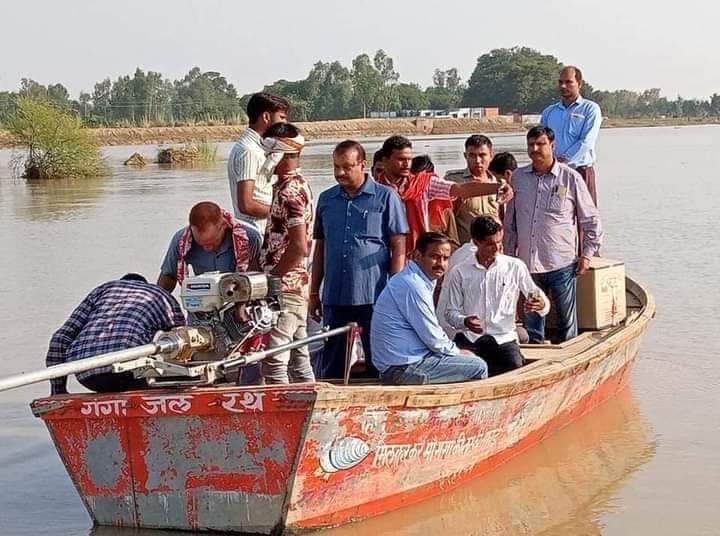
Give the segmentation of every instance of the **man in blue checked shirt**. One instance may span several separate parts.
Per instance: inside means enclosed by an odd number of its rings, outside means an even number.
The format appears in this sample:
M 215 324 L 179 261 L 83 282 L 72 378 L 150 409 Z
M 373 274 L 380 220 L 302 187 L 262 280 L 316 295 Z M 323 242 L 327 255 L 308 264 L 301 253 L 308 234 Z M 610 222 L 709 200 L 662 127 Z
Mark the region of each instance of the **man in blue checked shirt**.
M 95 288 L 72 313 L 70 317 L 52 337 L 46 359 L 47 367 L 150 343 L 157 331 L 185 325 L 185 319 L 180 306 L 173 296 L 159 286 L 148 283 L 144 277 L 137 274 L 127 274 L 119 280 L 107 282 Z M 76 374 L 76 378 L 87 389 L 97 392 L 114 392 L 146 387 L 145 379 L 135 379 L 132 372 L 113 373 L 111 365 Z M 51 379 L 51 395 L 67 394 L 67 377 Z
M 602 114 L 598 104 L 582 97 L 580 93 L 583 86 L 582 72 L 577 66 L 567 66 L 562 69 L 558 82 L 561 101 L 549 106 L 542 112 L 541 125 L 552 129 L 556 136 L 555 156 L 559 162 L 567 164 L 581 175 L 588 188 L 594 203 L 597 207 L 596 180 L 594 166 L 596 159 L 595 148 L 602 120 Z

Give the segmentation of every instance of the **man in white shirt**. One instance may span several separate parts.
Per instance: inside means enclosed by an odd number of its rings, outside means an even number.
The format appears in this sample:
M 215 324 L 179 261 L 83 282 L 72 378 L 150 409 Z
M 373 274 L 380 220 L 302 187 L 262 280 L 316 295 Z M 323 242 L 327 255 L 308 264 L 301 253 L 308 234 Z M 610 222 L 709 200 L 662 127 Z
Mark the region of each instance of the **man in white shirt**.
M 444 281 L 449 281 L 449 274 L 460 264 L 466 261 L 467 259 L 475 256 L 477 248 L 472 241 L 464 244 L 452 253 L 448 263 L 448 269 Z M 439 323 L 450 339 L 453 339 L 457 333 L 456 329 L 449 325 L 443 313 L 447 307 L 448 297 L 449 294 L 446 283 L 442 283 L 437 303 L 436 310 Z
M 264 134 L 273 123 L 286 122 L 290 104 L 286 99 L 266 93 L 256 93 L 248 100 L 247 111 L 249 125 L 232 148 L 228 161 L 228 177 L 235 218 L 254 225 L 263 236 L 272 198 L 272 178 L 276 162 L 271 158 L 267 158 L 262 145 L 262 139 Z
M 471 350 L 488 362 L 490 376 L 506 372 L 522 366 L 523 360 L 519 345 L 515 322 L 517 304 L 521 291 L 526 299 L 526 310 L 536 312 L 542 316 L 547 314 L 550 306 L 547 297 L 534 282 L 525 264 L 519 259 L 502 254 L 503 229 L 501 224 L 491 216 L 480 216 L 473 221 L 470 230 L 473 244 L 478 248 L 475 255 L 458 264 L 447 276 L 443 289 L 447 294 L 447 301 L 437 311 L 449 325 L 459 331 L 454 340 L 459 347 Z

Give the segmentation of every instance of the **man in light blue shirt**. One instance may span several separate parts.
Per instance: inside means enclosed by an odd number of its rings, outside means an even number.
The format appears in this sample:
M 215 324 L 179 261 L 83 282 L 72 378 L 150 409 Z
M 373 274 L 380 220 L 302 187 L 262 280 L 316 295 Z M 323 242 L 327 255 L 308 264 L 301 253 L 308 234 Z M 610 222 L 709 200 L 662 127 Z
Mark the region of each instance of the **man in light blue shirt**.
M 582 97 L 580 93 L 583 83 L 582 74 L 579 68 L 572 66 L 567 66 L 562 69 L 558 82 L 561 98 L 560 102 L 549 106 L 542 112 L 541 125 L 552 129 L 556 137 L 555 156 L 559 162 L 567 164 L 578 171 L 587 185 L 596 206 L 597 202 L 596 181 L 594 167 L 596 157 L 595 148 L 602 120 L 602 114 L 598 104 Z
M 375 304 L 370 335 L 374 363 L 381 375 L 382 382 L 386 384 L 431 384 L 460 382 L 487 378 L 487 366 L 484 360 L 474 355 L 462 353 L 448 337 L 438 322 L 434 307 L 433 296 L 436 280 L 443 276 L 447 268 L 451 251 L 450 240 L 440 233 L 429 232 L 421 235 L 416 243 L 414 258 L 402 271 L 391 278 Z

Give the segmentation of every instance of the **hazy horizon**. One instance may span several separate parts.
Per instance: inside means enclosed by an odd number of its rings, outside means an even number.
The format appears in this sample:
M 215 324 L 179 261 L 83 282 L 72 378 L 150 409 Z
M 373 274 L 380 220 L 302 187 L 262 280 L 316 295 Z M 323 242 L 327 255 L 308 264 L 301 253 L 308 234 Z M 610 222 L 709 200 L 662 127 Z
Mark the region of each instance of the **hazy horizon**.
M 720 49 L 713 39 L 720 8 L 694 0 L 684 2 L 682 11 L 669 4 L 645 1 L 633 3 L 609 0 L 597 8 L 581 0 L 534 2 L 514 0 L 491 6 L 469 6 L 459 0 L 444 1 L 441 10 L 427 0 L 395 5 L 375 0 L 360 0 L 349 6 L 322 0 L 304 5 L 279 1 L 272 12 L 259 6 L 211 0 L 201 2 L 189 0 L 145 2 L 130 0 L 119 6 L 82 0 L 66 4 L 33 0 L 3 7 L 6 23 L 0 35 L 0 45 L 5 52 L 0 77 L 0 90 L 17 90 L 21 78 L 31 78 L 42 84 L 62 83 L 75 99 L 81 90 L 91 92 L 96 81 L 133 73 L 136 67 L 156 71 L 171 79 L 181 78 L 193 67 L 220 72 L 243 94 L 255 91 L 279 79 L 302 80 L 316 61 L 338 61 L 349 67 L 354 56 L 382 48 L 393 58 L 401 81 L 431 85 L 433 69 L 457 67 L 464 82 L 470 79 L 477 57 L 497 47 L 527 46 L 557 57 L 562 63 L 580 65 L 587 80 L 598 90 L 661 88 L 663 96 L 707 99 L 713 92 L 720 92 L 720 77 L 711 65 L 720 65 Z

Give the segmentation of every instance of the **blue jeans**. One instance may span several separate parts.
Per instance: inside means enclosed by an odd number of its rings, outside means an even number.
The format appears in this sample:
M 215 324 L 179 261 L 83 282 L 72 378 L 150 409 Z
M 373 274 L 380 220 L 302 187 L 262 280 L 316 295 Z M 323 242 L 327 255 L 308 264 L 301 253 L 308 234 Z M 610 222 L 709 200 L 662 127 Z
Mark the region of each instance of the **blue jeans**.
M 419 361 L 405 366 L 392 366 L 381 374 L 382 383 L 392 385 L 412 385 L 433 384 L 454 383 L 488 378 L 488 367 L 484 360 L 479 357 L 465 354 L 453 356 L 430 354 Z
M 557 315 L 558 329 L 558 335 L 561 342 L 568 340 L 577 336 L 578 330 L 576 308 L 576 263 L 567 267 L 546 273 L 538 273 L 532 274 L 533 280 L 548 296 Z M 525 313 L 525 325 L 529 335 L 529 343 L 542 343 L 545 339 L 545 319 L 535 312 Z

